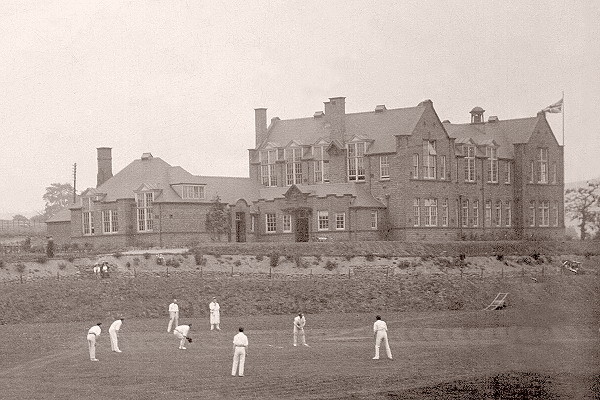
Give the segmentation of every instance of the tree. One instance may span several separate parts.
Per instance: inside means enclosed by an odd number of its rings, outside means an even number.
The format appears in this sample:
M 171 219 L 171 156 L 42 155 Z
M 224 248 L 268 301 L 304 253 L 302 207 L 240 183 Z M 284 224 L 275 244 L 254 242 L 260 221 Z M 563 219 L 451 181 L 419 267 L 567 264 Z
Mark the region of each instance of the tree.
M 231 229 L 229 213 L 226 207 L 228 206 L 223 202 L 222 204 L 218 195 L 212 202 L 211 207 L 206 217 L 206 228 L 210 235 L 212 240 L 221 241 L 221 236 L 225 234 L 229 235 Z
M 46 187 L 46 191 L 42 198 L 46 203 L 44 214 L 47 219 L 61 210 L 66 209 L 70 205 L 73 197 L 74 187 L 69 183 L 53 183 L 48 187 Z
M 600 197 L 600 181 L 596 182 L 588 181 L 586 187 L 581 187 L 573 189 L 567 189 L 565 197 L 565 211 L 570 214 L 571 220 L 575 220 L 579 221 L 578 226 L 581 240 L 585 240 L 588 236 L 588 228 L 593 228 L 600 220 L 600 212 L 598 208 Z
M 13 216 L 13 221 L 19 225 L 21 226 L 28 225 L 29 225 L 29 219 L 26 217 L 20 214 L 18 214 Z

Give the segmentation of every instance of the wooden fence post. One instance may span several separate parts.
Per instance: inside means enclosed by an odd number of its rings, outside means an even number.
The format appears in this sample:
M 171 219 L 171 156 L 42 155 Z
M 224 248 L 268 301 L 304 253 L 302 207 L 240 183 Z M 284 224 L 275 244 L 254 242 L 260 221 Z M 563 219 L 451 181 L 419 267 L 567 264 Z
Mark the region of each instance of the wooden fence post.
M 169 276 L 169 269 L 167 266 L 166 271 L 166 275 L 168 279 Z
M 234 267 L 232 264 L 231 269 L 231 275 L 233 278 L 234 272 Z
M 269 279 L 272 279 L 272 267 L 270 267 L 269 272 Z M 311 268 L 311 272 L 312 274 L 312 270 Z
M 348 268 L 348 279 L 351 279 L 351 268 Z

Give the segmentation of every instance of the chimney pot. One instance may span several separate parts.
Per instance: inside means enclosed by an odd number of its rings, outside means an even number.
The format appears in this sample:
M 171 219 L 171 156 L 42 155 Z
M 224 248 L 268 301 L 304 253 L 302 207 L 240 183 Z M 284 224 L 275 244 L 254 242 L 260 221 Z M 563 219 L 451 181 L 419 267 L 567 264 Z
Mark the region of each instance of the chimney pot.
M 385 105 L 377 105 L 375 108 L 375 112 L 377 113 L 382 112 L 388 109 L 386 107 Z
M 488 122 L 495 123 L 499 121 L 498 116 L 489 116 L 488 118 Z

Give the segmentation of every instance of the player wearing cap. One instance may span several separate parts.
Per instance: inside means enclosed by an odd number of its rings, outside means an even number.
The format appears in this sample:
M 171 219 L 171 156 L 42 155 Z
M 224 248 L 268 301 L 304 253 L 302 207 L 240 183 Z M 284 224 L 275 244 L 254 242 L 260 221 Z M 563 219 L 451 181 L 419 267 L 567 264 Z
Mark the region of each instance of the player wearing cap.
M 111 341 L 111 351 L 116 352 L 120 353 L 121 351 L 118 346 L 118 333 L 121 327 L 124 320 L 125 319 L 121 318 L 114 321 L 109 328 L 109 333 Z
M 88 330 L 87 338 L 89 350 L 90 360 L 93 361 L 98 361 L 95 356 L 95 349 L 96 341 L 97 337 L 101 334 L 101 327 L 102 323 L 98 323 L 92 327 Z

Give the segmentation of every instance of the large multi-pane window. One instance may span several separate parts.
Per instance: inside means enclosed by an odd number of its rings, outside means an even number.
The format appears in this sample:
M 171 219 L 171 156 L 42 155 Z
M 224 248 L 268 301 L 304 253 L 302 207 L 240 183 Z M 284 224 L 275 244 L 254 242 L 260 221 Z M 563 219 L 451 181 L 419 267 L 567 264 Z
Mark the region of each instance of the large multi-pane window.
M 424 226 L 437 226 L 438 213 L 437 212 L 437 199 L 424 199 Z
M 276 213 L 268 213 L 266 214 L 265 215 L 265 229 L 266 233 L 272 233 L 276 232 Z
M 511 182 L 511 167 L 512 169 L 511 163 L 508 159 L 505 163 L 505 178 L 504 180 L 505 184 L 510 184 Z
M 153 230 L 153 210 L 154 192 L 144 192 L 136 194 L 137 216 L 137 227 L 139 232 L 145 232 Z
M 329 163 L 327 151 L 325 146 L 317 146 L 313 148 L 314 164 L 314 179 L 315 183 L 324 183 L 329 182 Z
M 377 210 L 373 210 L 372 212 L 371 210 L 371 229 L 377 229 L 378 227 L 378 212 Z
M 302 165 L 301 161 L 302 153 L 302 148 L 290 148 L 284 150 L 284 157 L 286 168 L 286 185 L 290 186 L 294 184 L 302 184 Z
M 412 157 L 412 169 L 411 174 L 412 172 L 412 178 L 417 179 L 418 179 L 419 175 L 419 155 L 418 153 L 414 153 Z
M 204 199 L 204 186 L 200 185 L 184 185 L 182 188 L 182 199 Z
M 490 227 L 492 223 L 492 204 L 491 200 L 487 200 L 485 201 L 484 220 L 484 227 Z
M 118 212 L 115 210 L 103 210 L 102 213 L 102 221 L 103 233 L 114 233 L 118 232 Z
M 498 199 L 495 203 L 493 218 L 493 220 L 494 226 L 498 227 L 501 226 L 502 222 L 502 202 Z
M 277 160 L 277 149 L 271 150 L 265 150 L 260 152 L 261 172 L 261 181 L 264 186 L 277 186 L 277 177 L 275 171 L 275 163 Z
M 508 227 L 510 227 L 512 223 L 512 217 L 511 202 L 509 201 L 505 201 L 504 204 L 504 225 Z
M 487 170 L 487 182 L 492 183 L 498 183 L 498 165 L 497 148 L 489 146 L 486 149 L 486 156 L 488 157 Z
M 475 182 L 475 146 L 465 146 L 465 181 L 470 182 Z
M 345 228 L 345 213 L 336 213 L 335 219 L 336 217 L 336 230 L 344 230 Z
M 390 177 L 390 168 L 389 159 L 387 155 L 383 156 L 380 156 L 380 179 L 389 179 Z
M 545 227 L 549 226 L 550 217 L 549 212 L 549 201 L 541 201 L 539 204 L 540 222 L 540 226 L 544 226 Z
M 552 218 L 553 222 L 553 226 L 557 227 L 558 225 L 559 227 L 559 217 L 558 202 L 553 202 Z
M 529 202 L 529 226 L 535 226 L 536 222 L 536 218 L 535 201 L 534 202 L 533 200 Z
M 530 162 L 529 175 L 529 180 L 528 178 L 529 183 L 534 183 L 535 177 L 535 165 L 534 161 L 532 161 Z
M 444 199 L 442 200 L 441 221 L 441 225 L 444 226 L 448 226 L 449 214 L 448 199 Z
M 348 157 L 348 180 L 353 181 L 358 181 L 365 180 L 364 157 L 365 149 L 366 145 L 365 142 L 358 142 L 354 143 L 347 143 Z
M 318 230 L 320 231 L 324 231 L 329 230 L 329 220 L 328 211 L 318 211 L 317 215 L 318 217 Z
M 82 199 L 82 204 L 83 208 L 82 213 L 82 229 L 84 235 L 90 235 L 94 234 L 93 208 L 93 197 L 87 197 Z
M 420 212 L 420 199 L 416 197 L 413 201 L 413 221 L 414 219 L 413 225 L 416 226 L 420 226 L 421 213 Z
M 469 226 L 468 221 L 469 223 L 469 200 L 467 199 L 463 199 L 462 201 L 462 205 L 461 226 L 463 227 L 467 227 Z
M 441 155 L 440 157 L 439 155 L 439 179 L 441 180 L 445 180 L 446 178 L 446 157 L 445 155 Z
M 479 200 L 474 200 L 473 203 L 473 208 L 472 221 L 472 226 L 476 227 L 479 226 Z
M 425 140 L 423 143 L 423 179 L 436 179 L 436 163 L 437 159 L 436 146 L 436 141 Z
M 288 233 L 292 231 L 291 216 L 290 214 L 284 214 L 283 217 L 283 232 L 284 232 Z
M 548 148 L 538 148 L 538 167 L 539 179 L 539 183 L 548 183 Z

